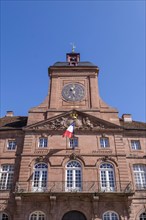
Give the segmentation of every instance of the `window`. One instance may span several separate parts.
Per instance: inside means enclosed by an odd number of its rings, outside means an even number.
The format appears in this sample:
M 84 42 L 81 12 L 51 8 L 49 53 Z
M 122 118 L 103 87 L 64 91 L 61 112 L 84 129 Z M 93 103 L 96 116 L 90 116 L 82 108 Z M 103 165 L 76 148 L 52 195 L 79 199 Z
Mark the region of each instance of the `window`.
M 31 212 L 29 219 L 30 220 L 45 220 L 46 218 L 44 213 L 40 211 L 36 211 L 32 213 Z
M 100 175 L 101 187 L 101 191 L 115 191 L 115 181 L 114 174 L 114 170 L 112 165 L 108 163 L 104 163 L 100 165 Z
M 117 213 L 110 211 L 109 211 L 103 214 L 103 220 L 118 220 L 119 218 L 117 214 Z
M 5 213 L 0 213 L 0 219 L 3 220 L 8 220 L 9 219 L 7 214 Z
M 139 164 L 137 165 L 133 165 L 133 168 L 135 180 L 136 187 L 139 191 L 140 190 L 146 189 L 146 165 Z
M 81 175 L 81 166 L 79 162 L 75 161 L 71 161 L 67 163 L 66 168 L 66 191 L 81 191 L 82 184 Z
M 69 147 L 72 148 L 78 147 L 78 138 L 76 137 L 72 138 L 70 138 L 69 141 Z
M 43 137 L 44 138 L 39 138 L 39 148 L 43 148 L 47 147 L 48 143 L 48 139 Z
M 13 179 L 14 169 L 14 165 L 2 165 L 1 169 L 0 178 L 0 190 L 10 190 L 12 187 Z
M 109 147 L 109 138 L 105 137 L 101 137 L 100 140 L 100 146 L 101 148 L 105 148 Z
M 146 213 L 142 213 L 140 216 L 139 220 L 146 220 Z
M 10 150 L 15 150 L 16 148 L 16 141 L 14 140 L 9 140 L 8 142 L 7 149 Z
M 47 164 L 43 163 L 39 163 L 35 165 L 34 169 L 33 180 L 32 187 L 33 191 L 42 191 L 46 190 L 47 184 L 47 176 L 48 168 Z
M 139 140 L 131 140 L 131 146 L 132 150 L 140 150 L 141 149 L 140 142 Z

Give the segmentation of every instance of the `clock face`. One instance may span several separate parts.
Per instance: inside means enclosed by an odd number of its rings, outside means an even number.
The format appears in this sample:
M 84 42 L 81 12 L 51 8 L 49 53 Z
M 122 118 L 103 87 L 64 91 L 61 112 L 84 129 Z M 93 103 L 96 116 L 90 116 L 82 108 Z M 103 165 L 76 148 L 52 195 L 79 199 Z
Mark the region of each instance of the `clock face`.
M 85 94 L 85 91 L 84 86 L 81 85 L 77 83 L 71 83 L 66 85 L 65 85 L 62 91 L 62 95 L 65 100 L 68 101 L 80 101 L 84 98 Z

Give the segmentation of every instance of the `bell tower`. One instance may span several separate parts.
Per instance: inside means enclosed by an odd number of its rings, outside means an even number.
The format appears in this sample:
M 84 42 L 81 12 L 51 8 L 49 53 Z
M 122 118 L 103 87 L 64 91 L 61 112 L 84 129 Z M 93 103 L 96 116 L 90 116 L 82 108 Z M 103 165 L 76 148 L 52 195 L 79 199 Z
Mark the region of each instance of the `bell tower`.
M 98 67 L 93 64 L 89 62 L 80 62 L 80 53 L 67 53 L 66 56 L 66 62 L 58 62 L 53 65 L 54 66 L 49 67 L 48 72 L 49 73 L 51 86 L 50 87 L 50 95 L 49 104 L 48 108 L 51 109 L 61 110 L 77 108 L 78 109 L 94 109 L 92 108 L 98 109 L 99 107 L 99 97 L 97 80 L 98 72 L 99 71 Z
M 55 116 L 73 109 L 80 111 L 85 112 L 98 117 L 108 119 L 113 117 L 114 121 L 118 120 L 117 110 L 112 108 L 102 101 L 99 94 L 98 85 L 98 77 L 99 71 L 99 67 L 90 62 L 86 61 L 80 61 L 80 53 L 76 53 L 73 49 L 72 52 L 66 54 L 66 62 L 57 62 L 53 65 L 48 68 L 48 73 L 50 80 L 50 84 L 47 97 L 45 101 L 40 105 L 34 108 L 30 109 L 29 114 L 30 124 L 35 115 L 36 120 L 41 120 Z
M 67 53 L 66 56 L 66 60 L 69 64 L 71 66 L 77 66 L 80 61 L 80 53 L 76 53 L 72 52 L 73 53 Z

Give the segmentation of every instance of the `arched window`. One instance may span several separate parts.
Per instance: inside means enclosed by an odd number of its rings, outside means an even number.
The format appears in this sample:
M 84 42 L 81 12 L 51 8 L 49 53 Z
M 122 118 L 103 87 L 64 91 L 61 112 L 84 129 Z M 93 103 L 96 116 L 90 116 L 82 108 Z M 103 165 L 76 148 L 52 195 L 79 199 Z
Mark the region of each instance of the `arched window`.
M 2 212 L 1 214 L 0 212 L 0 219 L 3 220 L 9 220 L 9 219 L 7 214 Z
M 66 168 L 66 191 L 81 191 L 82 185 L 81 168 L 81 164 L 79 162 L 75 161 L 71 161 L 67 163 Z
M 142 213 L 139 218 L 139 220 L 146 220 L 146 213 Z
M 32 187 L 33 191 L 45 191 L 47 187 L 47 178 L 48 168 L 47 164 L 43 163 L 39 163 L 34 166 L 33 178 Z
M 32 213 L 31 212 L 29 219 L 30 220 L 45 220 L 46 218 L 44 213 L 40 211 L 36 211 Z
M 113 166 L 109 163 L 104 163 L 100 165 L 100 183 L 101 191 L 115 191 L 115 183 L 114 170 Z
M 117 213 L 110 211 L 109 211 L 103 214 L 103 220 L 119 220 L 119 218 L 117 214 Z
M 139 191 L 140 190 L 146 189 L 146 165 L 140 164 L 135 164 L 137 165 L 133 165 L 133 168 L 135 180 L 136 187 Z

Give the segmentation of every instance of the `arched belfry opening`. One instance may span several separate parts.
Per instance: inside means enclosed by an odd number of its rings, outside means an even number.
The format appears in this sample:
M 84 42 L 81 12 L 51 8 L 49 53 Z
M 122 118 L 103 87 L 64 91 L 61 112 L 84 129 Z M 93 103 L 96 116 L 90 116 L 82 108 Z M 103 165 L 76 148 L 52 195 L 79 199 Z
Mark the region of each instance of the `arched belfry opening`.
M 83 213 L 78 211 L 72 210 L 74 211 L 70 211 L 66 213 L 65 213 L 62 219 L 63 220 L 87 220 L 87 219 Z

